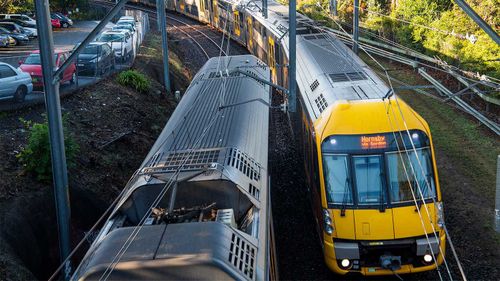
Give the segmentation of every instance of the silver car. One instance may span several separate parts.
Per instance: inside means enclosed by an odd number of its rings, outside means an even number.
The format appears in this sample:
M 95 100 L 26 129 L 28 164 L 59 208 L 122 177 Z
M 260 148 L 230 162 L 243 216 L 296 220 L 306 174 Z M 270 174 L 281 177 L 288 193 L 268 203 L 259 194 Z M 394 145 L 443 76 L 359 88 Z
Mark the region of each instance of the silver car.
M 8 64 L 0 62 L 0 100 L 13 98 L 16 102 L 20 102 L 24 101 L 26 95 L 32 92 L 33 88 L 32 80 L 30 74 L 21 71 L 15 68 Z

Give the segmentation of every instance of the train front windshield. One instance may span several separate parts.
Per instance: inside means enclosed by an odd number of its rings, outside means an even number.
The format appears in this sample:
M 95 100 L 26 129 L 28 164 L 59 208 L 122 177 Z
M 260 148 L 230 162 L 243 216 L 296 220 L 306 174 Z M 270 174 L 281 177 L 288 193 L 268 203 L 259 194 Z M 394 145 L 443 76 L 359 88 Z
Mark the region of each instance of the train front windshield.
M 323 168 L 326 190 L 327 201 L 331 208 L 355 206 L 359 208 L 378 208 L 382 205 L 405 205 L 431 198 L 436 196 L 436 192 L 432 165 L 429 139 L 423 131 L 414 130 L 409 132 L 369 135 L 343 135 L 331 136 L 322 143 L 323 161 Z

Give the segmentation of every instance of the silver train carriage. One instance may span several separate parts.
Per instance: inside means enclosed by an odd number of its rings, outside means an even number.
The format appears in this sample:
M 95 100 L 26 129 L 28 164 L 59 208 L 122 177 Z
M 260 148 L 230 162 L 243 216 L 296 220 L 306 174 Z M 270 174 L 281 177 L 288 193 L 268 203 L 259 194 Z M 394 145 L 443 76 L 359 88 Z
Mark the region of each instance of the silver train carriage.
M 72 280 L 229 280 L 277 280 L 270 199 L 268 164 L 268 137 L 270 90 L 268 86 L 246 75 L 247 73 L 265 80 L 270 80 L 270 69 L 259 59 L 251 55 L 211 58 L 196 75 L 152 149 L 127 185 L 121 198 L 73 276 Z

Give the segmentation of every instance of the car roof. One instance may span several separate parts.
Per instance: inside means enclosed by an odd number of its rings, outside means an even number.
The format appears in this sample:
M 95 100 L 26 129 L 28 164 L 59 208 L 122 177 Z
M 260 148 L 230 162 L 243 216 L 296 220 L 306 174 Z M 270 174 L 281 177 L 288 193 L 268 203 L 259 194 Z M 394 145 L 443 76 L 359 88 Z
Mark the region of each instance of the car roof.
M 54 50 L 54 54 L 59 54 L 66 53 L 69 51 L 59 49 L 55 49 L 57 50 Z M 31 54 L 39 54 L 40 52 L 40 50 L 35 50 L 30 53 Z
M 121 31 L 113 30 L 115 31 L 111 30 L 106 30 L 108 31 L 104 31 L 103 34 L 122 34 L 126 33 L 125 31 Z

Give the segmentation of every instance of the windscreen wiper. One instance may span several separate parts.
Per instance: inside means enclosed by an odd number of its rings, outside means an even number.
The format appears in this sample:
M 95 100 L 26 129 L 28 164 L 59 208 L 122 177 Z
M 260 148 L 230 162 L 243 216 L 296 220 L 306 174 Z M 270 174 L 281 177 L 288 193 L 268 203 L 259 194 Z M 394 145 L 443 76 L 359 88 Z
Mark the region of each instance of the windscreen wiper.
M 346 179 L 344 187 L 344 191 L 342 204 L 341 211 L 341 216 L 345 216 L 346 207 L 347 203 L 347 196 L 349 189 L 349 179 L 347 176 Z
M 385 177 L 384 173 L 380 173 L 381 186 L 380 191 L 380 199 L 379 197 L 380 202 L 379 211 L 381 212 L 385 212 L 384 197 Z

